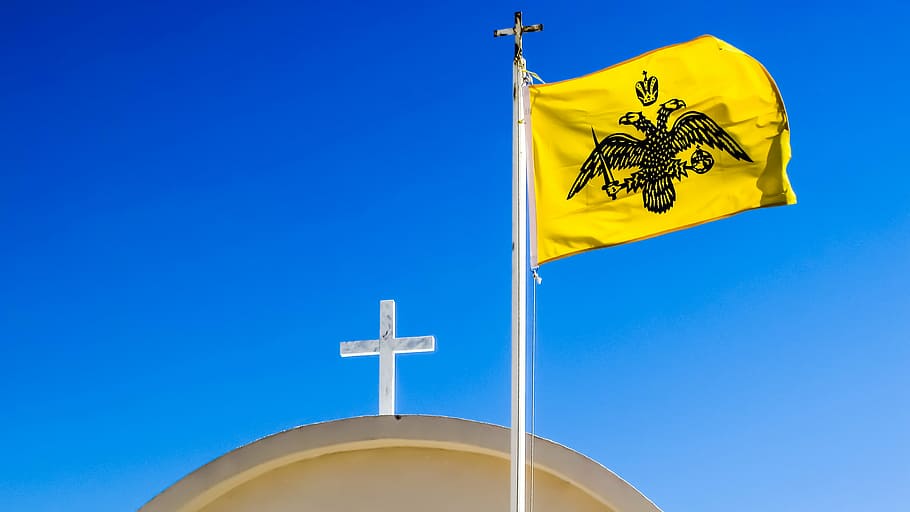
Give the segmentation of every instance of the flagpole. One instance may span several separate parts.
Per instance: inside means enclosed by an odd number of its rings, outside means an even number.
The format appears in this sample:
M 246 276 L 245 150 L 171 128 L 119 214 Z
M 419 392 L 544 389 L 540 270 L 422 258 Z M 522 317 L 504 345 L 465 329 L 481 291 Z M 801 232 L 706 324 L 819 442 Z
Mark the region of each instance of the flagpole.
M 511 387 L 512 392 L 511 409 L 511 472 L 510 512 L 526 512 L 526 465 L 527 445 L 526 441 L 527 397 L 527 314 L 528 246 L 527 172 L 526 136 L 522 88 L 526 71 L 522 50 L 522 33 L 542 30 L 542 25 L 522 26 L 521 12 L 515 12 L 513 28 L 494 31 L 494 36 L 515 35 L 515 51 L 513 65 L 513 154 L 512 187 L 512 292 L 511 319 L 512 354 Z
M 526 468 L 527 368 L 527 279 L 528 266 L 527 247 L 527 196 L 526 159 L 523 128 L 524 116 L 523 96 L 522 92 L 524 59 L 521 53 L 521 33 L 519 28 L 516 37 L 516 54 L 513 66 L 513 128 L 512 225 L 512 305 L 511 309 L 512 323 L 512 357 L 511 452 L 511 512 L 526 512 Z M 521 12 L 516 12 L 516 28 L 521 26 Z

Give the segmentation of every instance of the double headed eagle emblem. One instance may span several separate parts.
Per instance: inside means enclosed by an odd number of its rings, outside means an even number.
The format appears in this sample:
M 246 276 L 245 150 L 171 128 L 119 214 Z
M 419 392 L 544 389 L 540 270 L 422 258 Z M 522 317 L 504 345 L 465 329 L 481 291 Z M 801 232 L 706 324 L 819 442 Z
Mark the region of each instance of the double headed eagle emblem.
M 706 114 L 696 111 L 688 111 L 679 116 L 668 130 L 668 122 L 672 113 L 686 107 L 684 100 L 673 98 L 659 105 L 655 124 L 641 112 L 628 112 L 619 119 L 619 124 L 633 127 L 644 135 L 643 140 L 624 133 L 614 133 L 599 141 L 593 127 L 591 128 L 595 147 L 585 161 L 567 196 L 568 201 L 586 186 L 591 179 L 602 175 L 604 179 L 603 189 L 614 201 L 622 190 L 635 194 L 641 190 L 644 207 L 651 212 L 661 214 L 670 210 L 677 198 L 673 180 L 681 181 L 691 170 L 700 175 L 707 172 L 714 166 L 714 157 L 700 145 L 727 152 L 736 159 L 748 162 L 753 162 L 739 143 Z M 636 84 L 636 94 L 644 107 L 656 102 L 658 94 L 657 76 L 648 77 L 646 70 L 643 79 Z M 613 177 L 613 170 L 636 169 L 621 182 Z M 694 146 L 688 161 L 677 157 Z

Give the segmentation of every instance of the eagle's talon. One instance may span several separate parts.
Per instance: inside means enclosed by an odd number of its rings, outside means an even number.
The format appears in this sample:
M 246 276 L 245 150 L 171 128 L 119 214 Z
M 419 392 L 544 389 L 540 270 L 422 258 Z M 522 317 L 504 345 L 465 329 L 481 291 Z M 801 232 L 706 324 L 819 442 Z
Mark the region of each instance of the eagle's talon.
M 617 197 L 618 193 L 621 189 L 620 182 L 618 181 L 613 181 L 608 184 L 603 185 L 602 188 L 614 201 Z

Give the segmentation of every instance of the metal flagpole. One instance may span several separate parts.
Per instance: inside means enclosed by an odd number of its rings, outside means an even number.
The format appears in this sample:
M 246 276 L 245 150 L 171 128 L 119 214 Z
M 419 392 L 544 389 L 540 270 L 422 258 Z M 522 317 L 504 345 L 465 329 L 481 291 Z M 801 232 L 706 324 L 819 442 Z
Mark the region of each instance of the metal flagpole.
M 522 26 L 521 11 L 514 13 L 514 27 L 494 31 L 494 37 L 510 35 L 515 35 L 515 49 L 513 67 L 513 163 L 512 244 L 512 306 L 511 310 L 512 324 L 512 369 L 511 436 L 511 481 L 510 512 L 526 512 L 526 453 L 527 449 L 526 436 L 527 400 L 526 394 L 527 374 L 527 303 L 528 249 L 527 230 L 528 226 L 527 193 L 527 162 L 522 89 L 526 72 L 522 49 L 522 33 L 543 30 L 543 25 Z

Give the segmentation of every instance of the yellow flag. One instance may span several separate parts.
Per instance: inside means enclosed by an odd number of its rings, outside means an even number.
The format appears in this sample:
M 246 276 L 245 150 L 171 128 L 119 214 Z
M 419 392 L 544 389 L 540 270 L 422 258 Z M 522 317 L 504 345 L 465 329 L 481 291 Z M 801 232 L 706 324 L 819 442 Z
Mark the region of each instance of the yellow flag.
M 532 259 L 536 265 L 587 250 L 644 239 L 760 207 L 793 204 L 797 201 L 785 171 L 790 158 L 789 127 L 784 105 L 774 81 L 761 64 L 743 52 L 712 36 L 703 36 L 688 42 L 660 49 L 586 76 L 552 84 L 533 85 L 529 89 L 529 112 L 533 148 Z

